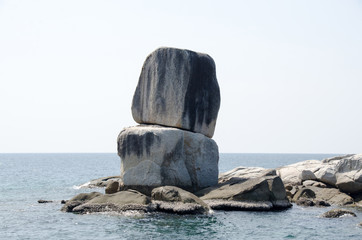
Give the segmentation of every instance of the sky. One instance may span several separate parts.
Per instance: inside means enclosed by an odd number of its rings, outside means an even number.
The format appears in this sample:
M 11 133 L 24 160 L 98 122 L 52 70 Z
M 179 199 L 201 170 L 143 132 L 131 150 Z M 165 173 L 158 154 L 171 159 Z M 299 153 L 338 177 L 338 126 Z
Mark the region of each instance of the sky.
M 125 127 L 136 125 L 131 114 L 131 103 L 144 60 L 152 51 L 162 46 L 186 49 L 209 54 L 216 62 L 216 71 L 221 93 L 221 104 L 214 137 L 221 153 L 362 153 L 362 1 L 305 0 L 301 1 L 262 1 L 258 0 L 242 1 L 176 1 L 96 1 L 92 0 L 16 1 L 0 0 L 0 153 L 65 152 L 116 152 L 118 134 Z

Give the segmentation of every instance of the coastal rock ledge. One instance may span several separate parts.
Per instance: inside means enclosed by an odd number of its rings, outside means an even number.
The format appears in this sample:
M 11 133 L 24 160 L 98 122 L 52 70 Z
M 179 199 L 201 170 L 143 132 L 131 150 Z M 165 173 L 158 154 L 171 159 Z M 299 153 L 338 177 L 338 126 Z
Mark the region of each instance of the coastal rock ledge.
M 123 190 L 110 194 L 102 194 L 97 192 L 80 194 L 71 199 L 62 207 L 62 211 L 82 214 L 86 213 L 109 212 L 123 213 L 129 211 L 134 211 L 144 213 L 161 212 L 177 214 L 209 214 L 211 210 L 258 211 L 267 211 L 285 209 L 292 207 L 287 198 L 283 183 L 279 177 L 274 175 L 258 176 L 248 179 L 235 178 L 225 181 L 219 181 L 218 185 L 200 190 L 194 194 L 183 189 L 173 186 L 163 186 L 155 188 L 148 194 L 144 194 L 133 189 Z

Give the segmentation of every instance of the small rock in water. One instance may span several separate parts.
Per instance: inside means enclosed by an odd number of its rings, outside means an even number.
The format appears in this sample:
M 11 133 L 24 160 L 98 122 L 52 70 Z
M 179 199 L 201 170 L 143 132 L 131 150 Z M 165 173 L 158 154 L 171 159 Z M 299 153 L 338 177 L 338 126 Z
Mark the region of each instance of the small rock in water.
M 61 204 L 66 204 L 67 202 L 67 200 L 61 200 Z
M 50 203 L 54 201 L 48 200 L 38 200 L 38 203 Z
M 338 218 L 346 215 L 349 216 L 356 217 L 356 214 L 353 212 L 348 210 L 342 209 L 334 209 L 332 210 L 331 210 L 323 214 L 321 217 L 328 218 Z

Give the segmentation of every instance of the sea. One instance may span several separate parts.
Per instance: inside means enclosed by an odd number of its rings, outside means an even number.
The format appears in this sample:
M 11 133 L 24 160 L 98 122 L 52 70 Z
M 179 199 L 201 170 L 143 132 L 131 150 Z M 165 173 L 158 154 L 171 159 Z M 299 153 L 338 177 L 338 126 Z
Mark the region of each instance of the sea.
M 320 218 L 321 214 L 336 207 L 319 208 L 313 207 L 307 208 L 294 205 L 291 209 L 280 211 L 265 212 L 257 211 L 216 211 L 208 215 L 175 215 L 163 213 L 140 214 L 134 212 L 123 214 L 88 214 L 82 215 L 61 212 L 61 200 L 67 200 L 80 193 L 95 191 L 105 192 L 103 188 L 93 189 L 86 189 L 78 187 L 92 179 L 120 174 L 120 160 L 116 153 L 32 153 L 30 154 L 0 154 L 0 239 L 110 239 L 264 239 L 362 239 L 362 228 L 358 226 L 362 221 L 362 210 L 355 208 L 350 209 L 356 213 L 358 217 L 344 217 L 336 219 L 330 219 Z M 219 172 L 224 172 L 239 166 L 273 168 L 311 159 L 319 160 L 337 155 L 335 154 L 270 154 L 246 153 L 234 154 L 220 153 Z M 39 199 L 52 200 L 52 203 L 38 204 Z

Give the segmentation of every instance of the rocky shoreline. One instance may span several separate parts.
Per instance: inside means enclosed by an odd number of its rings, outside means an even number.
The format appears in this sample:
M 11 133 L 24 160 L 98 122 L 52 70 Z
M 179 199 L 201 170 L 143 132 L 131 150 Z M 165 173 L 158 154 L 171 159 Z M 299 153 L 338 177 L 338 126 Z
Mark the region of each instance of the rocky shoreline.
M 219 150 L 217 144 L 212 138 L 215 130 L 221 100 L 219 87 L 217 79 L 215 62 L 209 55 L 188 50 L 172 48 L 158 48 L 145 59 L 133 98 L 131 110 L 133 118 L 139 125 L 122 129 L 117 140 L 117 149 L 121 162 L 120 176 L 115 176 L 94 180 L 83 186 L 94 187 L 106 187 L 105 194 L 97 193 L 79 194 L 65 203 L 61 211 L 78 213 L 138 211 L 145 212 L 164 212 L 180 214 L 207 214 L 213 210 L 268 211 L 287 209 L 292 206 L 291 202 L 306 206 L 352 205 L 361 206 L 362 178 L 362 154 L 341 156 L 320 161 L 310 160 L 274 169 L 237 167 L 229 172 L 218 174 Z
M 150 194 L 125 187 L 120 176 L 114 176 L 96 179 L 82 185 L 83 188 L 105 187 L 105 194 L 97 193 L 80 194 L 70 200 L 63 206 L 62 211 L 78 213 L 85 213 L 105 211 L 113 211 L 120 212 L 132 210 L 146 212 L 164 212 L 182 214 L 206 214 L 213 210 L 236 211 L 270 211 L 290 208 L 293 203 L 304 206 L 324 207 L 329 206 L 362 207 L 362 196 L 361 189 L 357 188 L 361 183 L 362 154 L 355 154 L 336 157 L 322 160 L 309 160 L 273 169 L 268 169 L 257 167 L 239 167 L 219 175 L 218 184 L 192 193 L 174 186 L 166 186 L 154 188 Z

